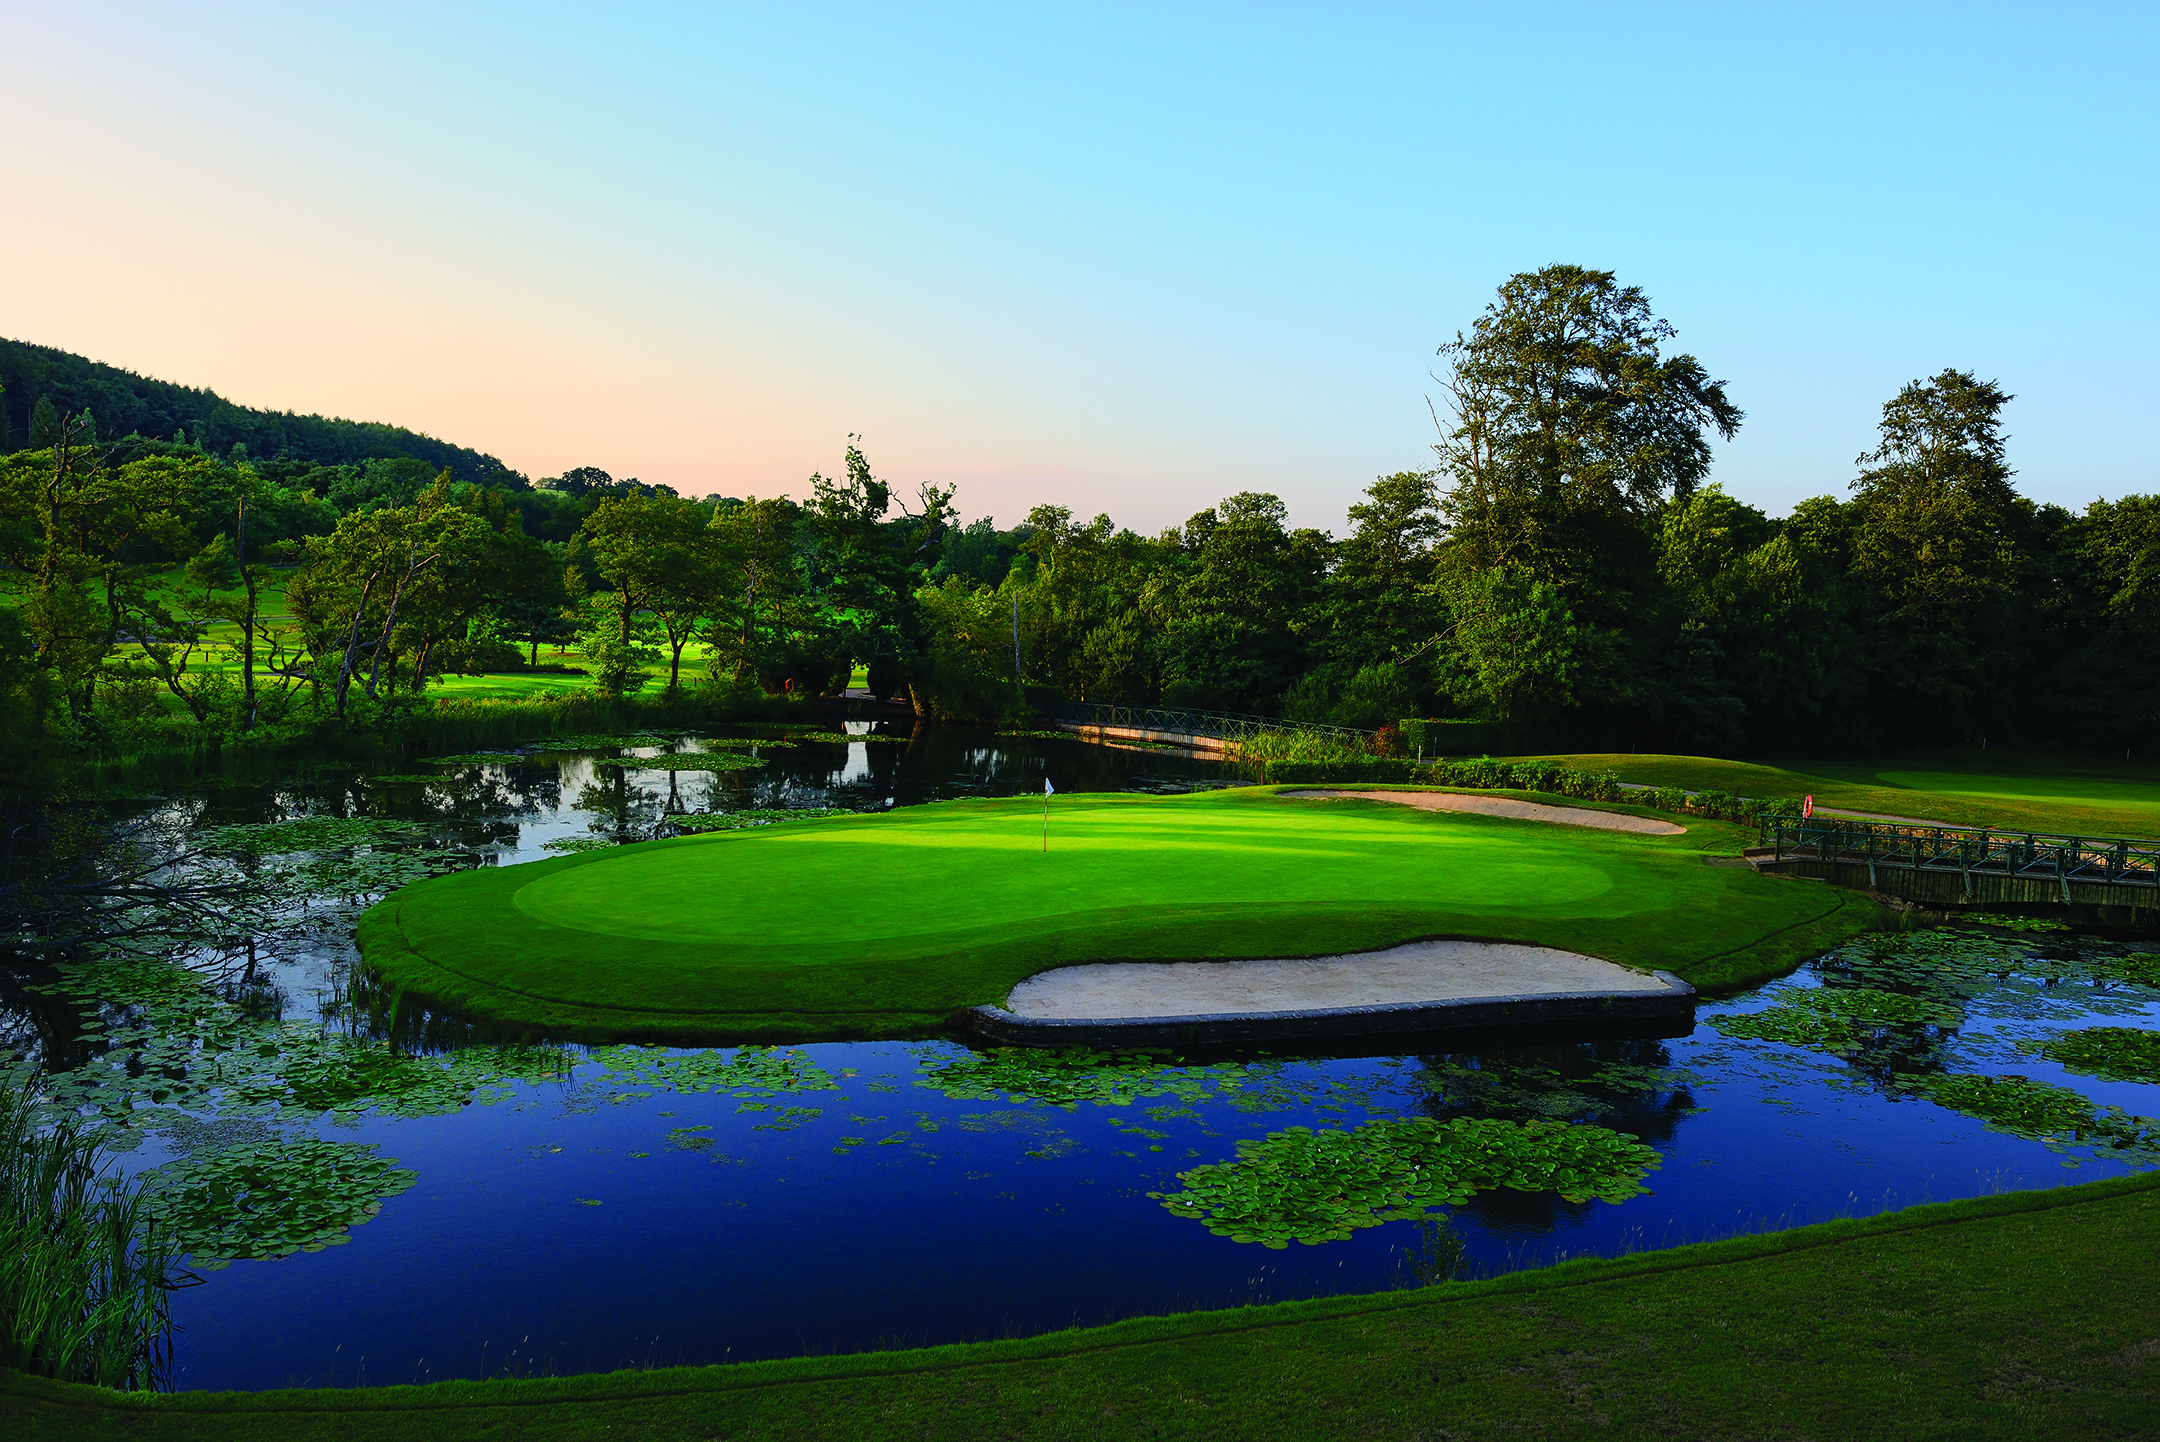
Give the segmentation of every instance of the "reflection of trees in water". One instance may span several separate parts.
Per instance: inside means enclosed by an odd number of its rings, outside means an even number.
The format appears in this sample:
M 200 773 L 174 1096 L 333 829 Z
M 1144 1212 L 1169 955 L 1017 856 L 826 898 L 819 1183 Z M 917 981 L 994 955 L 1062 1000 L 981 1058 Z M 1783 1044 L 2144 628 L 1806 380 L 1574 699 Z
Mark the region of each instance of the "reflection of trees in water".
M 1901 1080 L 1917 1074 L 1938 1075 L 1963 1069 L 1951 1048 L 1959 1033 L 1957 1027 L 1924 1024 L 1886 1025 L 1861 1029 L 1854 1045 L 1839 1048 L 1839 1056 L 1874 1089 L 1894 1098 L 1911 1094 Z
M 1670 1052 L 1661 1039 L 1639 1038 L 1536 1045 L 1510 1049 L 1424 1055 L 1410 1081 L 1421 1091 L 1419 1110 L 1441 1121 L 1463 1116 L 1566 1121 L 1612 1127 L 1655 1141 L 1669 1139 L 1680 1118 L 1692 1111 L 1691 1075 L 1672 1067 Z
M 337 1021 L 346 1036 L 356 1040 L 387 1044 L 398 1054 L 416 1056 L 439 1055 L 471 1047 L 530 1042 L 529 1029 L 490 1024 L 421 1003 L 390 984 L 365 962 L 356 962 L 346 968 L 342 987 L 334 1004 L 323 1007 L 324 1019 Z
M 306 884 L 326 888 L 302 897 L 291 867 L 242 850 L 217 858 L 219 890 L 180 898 L 156 936 L 140 936 L 131 949 L 191 971 L 250 1022 L 272 1023 L 307 1010 L 356 1036 L 425 1052 L 499 1040 L 464 1019 L 397 1002 L 363 965 L 347 965 L 353 916 L 381 893 L 385 850 L 444 855 L 443 865 L 487 864 L 519 839 L 521 820 L 582 810 L 594 819 L 593 831 L 627 840 L 672 833 L 667 814 L 740 809 L 873 808 L 942 797 L 1037 792 L 1046 774 L 1064 791 L 1112 790 L 1214 776 L 1219 767 L 1182 758 L 1114 751 L 1077 742 L 994 737 L 989 729 L 893 720 L 875 729 L 907 740 L 850 746 L 814 743 L 768 751 L 753 772 L 632 772 L 593 766 L 589 754 L 544 752 L 446 770 L 427 786 L 376 786 L 369 775 L 424 770 L 416 759 L 382 756 L 358 763 L 245 755 L 210 764 L 158 764 L 129 772 L 125 785 L 163 794 L 97 799 L 82 808 L 110 832 L 131 834 L 137 872 L 189 854 L 212 828 L 323 818 L 418 823 L 425 831 L 397 841 L 362 838 L 353 852 L 323 851 Z M 59 1068 L 77 1067 L 104 1049 L 94 1026 L 87 1030 L 78 998 L 28 989 L 61 978 L 38 956 L 0 955 L 0 1045 L 30 1051 Z M 851 749 L 861 750 L 868 767 L 837 787 Z M 33 837 L 21 855 L 48 859 L 56 849 Z M 43 915 L 17 932 L 52 933 Z M 351 873 L 350 895 L 337 887 Z
M 60 978 L 47 959 L 25 952 L 0 952 L 0 1052 L 11 1053 L 51 1070 L 66 1070 L 83 1064 L 103 1048 L 102 1040 L 88 1030 L 79 1000 L 47 989 Z
M 1690 1073 L 1673 1068 L 1668 1046 L 1656 1039 L 1618 1039 L 1421 1056 L 1410 1083 L 1419 1090 L 1417 1111 L 1440 1121 L 1464 1117 L 1559 1121 L 1599 1126 L 1630 1134 L 1655 1147 L 1671 1142 L 1682 1120 L 1695 1110 Z M 1570 1203 L 1551 1193 L 1528 1194 L 1504 1188 L 1480 1193 L 1461 1208 L 1495 1231 L 1541 1231 L 1591 1212 L 1596 1202 Z

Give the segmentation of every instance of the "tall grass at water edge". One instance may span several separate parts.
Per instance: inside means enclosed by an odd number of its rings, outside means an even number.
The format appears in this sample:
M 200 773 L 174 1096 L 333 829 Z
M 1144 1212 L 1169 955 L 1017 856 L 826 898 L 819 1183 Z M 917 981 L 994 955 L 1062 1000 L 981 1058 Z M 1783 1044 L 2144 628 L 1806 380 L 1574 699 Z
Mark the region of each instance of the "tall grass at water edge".
M 1252 780 L 1266 780 L 1271 765 L 1281 762 L 1352 764 L 1369 759 L 1372 753 L 1365 747 L 1340 737 L 1295 729 L 1266 729 L 1242 739 L 1229 748 L 1227 758 L 1238 773 Z
M 175 1255 L 146 1214 L 139 1185 L 120 1182 L 108 1174 L 95 1147 L 69 1125 L 40 1130 L 27 1093 L 0 1073 L 0 1366 L 47 1377 L 120 1389 L 151 1389 L 168 1379 L 171 1337 L 169 1294 L 175 1283 Z

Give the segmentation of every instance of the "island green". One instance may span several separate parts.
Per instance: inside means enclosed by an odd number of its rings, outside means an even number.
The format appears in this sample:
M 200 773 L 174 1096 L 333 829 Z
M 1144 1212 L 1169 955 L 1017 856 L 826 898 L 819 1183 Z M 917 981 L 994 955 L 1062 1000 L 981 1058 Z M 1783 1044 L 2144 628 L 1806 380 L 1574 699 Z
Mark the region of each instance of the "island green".
M 408 993 L 496 1021 L 556 1032 L 640 1034 L 657 1037 L 898 1035 L 939 1025 L 960 1007 L 1003 1002 L 1014 983 L 1049 967 L 1086 961 L 1297 957 L 1376 949 L 1433 936 L 1551 944 L 1716 987 L 1772 975 L 1884 915 L 1860 895 L 1705 862 L 1734 854 L 1751 832 L 1697 820 L 1684 835 L 1645 835 L 1362 802 L 1290 799 L 1267 787 L 1176 796 L 1064 795 L 1051 802 L 1046 850 L 1041 798 L 972 800 L 670 840 L 441 877 L 400 890 L 362 919 L 364 957 Z

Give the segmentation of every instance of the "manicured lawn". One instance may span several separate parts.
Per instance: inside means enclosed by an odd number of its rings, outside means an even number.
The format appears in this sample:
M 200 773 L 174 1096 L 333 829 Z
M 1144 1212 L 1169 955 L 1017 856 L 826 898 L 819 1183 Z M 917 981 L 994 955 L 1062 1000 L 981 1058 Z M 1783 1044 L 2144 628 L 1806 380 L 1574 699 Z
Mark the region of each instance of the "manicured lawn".
M 1145 1319 L 1011 1342 L 555 1379 L 263 1394 L 120 1395 L 0 1374 L 0 1430 L 25 1442 L 194 1439 L 731 1439 L 1042 1439 L 1254 1439 L 1671 1439 L 1680 1438 L 2059 1439 L 2151 1437 L 2160 1418 L 2160 1340 L 2143 1259 L 2160 1245 L 2160 1178 L 2149 1176 L 2048 1192 L 2017 1193 L 1772 1234 L 1404 1292 Z M 1025 1265 L 1025 1258 L 984 1258 L 982 1265 Z
M 427 696 L 432 699 L 500 699 L 523 700 L 546 695 L 589 693 L 594 689 L 589 676 L 554 673 L 499 673 L 475 676 L 453 675 L 441 677 L 429 686 Z
M 1746 796 L 1814 796 L 1820 806 L 2000 828 L 2160 838 L 2160 770 L 2144 764 L 1994 751 L 1912 752 L 1875 760 L 1793 763 L 1791 767 L 1672 755 L 1594 754 L 1548 757 L 1587 769 L 1611 769 L 1624 781 L 1720 790 Z
M 444 877 L 399 891 L 361 921 L 365 956 L 411 992 L 509 1023 L 672 1036 L 893 1034 L 936 1024 L 959 1007 L 1001 1001 L 1014 983 L 1050 966 L 1092 960 L 1297 956 L 1376 948 L 1436 935 L 1554 944 L 1715 986 L 1761 977 L 1879 920 L 1881 912 L 1855 893 L 1704 864 L 1705 852 L 1733 853 L 1751 833 L 1705 821 L 1683 836 L 1650 837 L 1361 802 L 1292 800 L 1248 788 L 1178 797 L 1062 796 L 1054 804 L 1049 851 L 1043 854 L 1040 798 L 955 802 L 668 841 Z

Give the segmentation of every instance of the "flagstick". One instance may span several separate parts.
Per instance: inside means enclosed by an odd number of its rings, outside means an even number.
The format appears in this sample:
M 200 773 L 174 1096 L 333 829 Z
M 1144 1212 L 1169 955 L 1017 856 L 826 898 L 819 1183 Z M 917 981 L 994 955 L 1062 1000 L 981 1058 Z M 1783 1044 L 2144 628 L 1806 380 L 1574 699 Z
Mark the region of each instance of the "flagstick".
M 1044 796 L 1045 806 L 1043 825 L 1043 854 L 1047 855 L 1047 827 L 1049 816 L 1050 795 L 1047 789 Z

